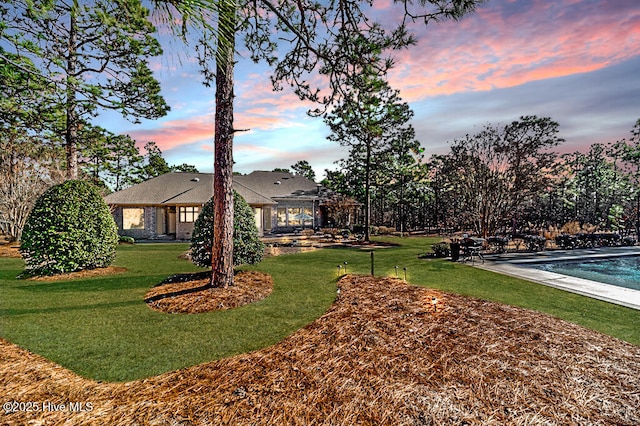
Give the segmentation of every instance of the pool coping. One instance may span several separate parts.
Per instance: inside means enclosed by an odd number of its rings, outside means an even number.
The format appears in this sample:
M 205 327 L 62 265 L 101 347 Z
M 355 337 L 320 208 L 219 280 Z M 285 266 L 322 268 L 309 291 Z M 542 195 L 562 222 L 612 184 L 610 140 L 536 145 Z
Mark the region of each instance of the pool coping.
M 529 268 L 521 265 L 544 262 L 566 260 L 606 258 L 640 255 L 640 247 L 635 246 L 631 247 L 606 247 L 591 249 L 561 250 L 553 250 L 535 253 L 512 253 L 498 254 L 485 256 L 484 263 L 476 261 L 472 266 L 512 276 L 585 296 L 635 309 L 640 311 L 640 291 L 556 273 Z

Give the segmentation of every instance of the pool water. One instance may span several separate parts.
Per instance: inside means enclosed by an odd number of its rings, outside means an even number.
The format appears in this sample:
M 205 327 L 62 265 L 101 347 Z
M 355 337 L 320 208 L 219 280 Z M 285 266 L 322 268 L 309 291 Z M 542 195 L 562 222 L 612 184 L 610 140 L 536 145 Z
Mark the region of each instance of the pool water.
M 577 261 L 560 261 L 552 263 L 543 263 L 530 265 L 537 269 L 571 276 L 633 289 L 640 290 L 640 256 L 629 256 L 625 257 L 598 259 L 584 259 Z

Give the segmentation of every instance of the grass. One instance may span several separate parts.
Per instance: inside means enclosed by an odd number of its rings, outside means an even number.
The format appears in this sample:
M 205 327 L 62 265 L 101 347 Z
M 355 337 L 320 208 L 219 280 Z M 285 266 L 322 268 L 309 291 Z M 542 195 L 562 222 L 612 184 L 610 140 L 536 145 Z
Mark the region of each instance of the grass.
M 354 249 L 331 249 L 267 259 L 254 268 L 273 275 L 274 291 L 267 299 L 234 310 L 192 315 L 160 313 L 150 310 L 142 300 L 146 291 L 169 275 L 199 270 L 195 266 L 177 257 L 187 245 L 173 244 L 120 246 L 115 265 L 127 268 L 126 273 L 104 277 L 56 282 L 39 282 L 14 279 L 24 268 L 21 259 L 0 258 L 0 335 L 85 377 L 105 381 L 126 381 L 155 375 L 180 368 L 259 349 L 273 344 L 317 318 L 329 307 L 335 297 L 335 282 L 339 271 L 337 267 L 347 261 L 347 273 L 370 273 L 370 251 Z M 397 264 L 401 278 L 407 267 L 407 280 L 414 284 L 542 311 L 640 345 L 640 311 L 626 308 L 444 260 L 419 259 L 418 254 L 423 253 L 436 240 L 421 238 L 407 238 L 393 241 L 403 243 L 400 247 L 377 249 L 375 253 L 375 275 L 394 276 Z
M 199 270 L 189 262 L 178 259 L 178 255 L 186 249 L 186 245 L 157 245 L 120 246 L 115 265 L 126 267 L 129 272 L 107 277 L 59 282 L 42 282 L 15 280 L 23 267 L 21 259 L 0 259 L 1 336 L 68 368 L 85 377 L 108 381 L 123 381 L 155 375 L 187 366 L 258 349 L 272 344 L 318 317 L 329 307 L 335 296 L 335 282 L 330 273 L 304 274 L 305 264 L 301 261 L 284 264 L 269 259 L 259 266 L 274 277 L 274 291 L 270 297 L 258 303 L 232 310 L 193 315 L 167 314 L 151 311 L 143 301 L 146 291 L 171 274 Z

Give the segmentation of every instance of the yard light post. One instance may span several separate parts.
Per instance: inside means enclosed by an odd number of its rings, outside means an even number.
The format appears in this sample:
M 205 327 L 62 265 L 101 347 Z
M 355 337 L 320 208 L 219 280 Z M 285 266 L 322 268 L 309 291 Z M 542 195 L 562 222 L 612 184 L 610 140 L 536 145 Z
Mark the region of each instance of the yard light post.
M 341 274 L 342 265 L 339 265 L 337 266 L 338 270 L 338 278 Z
M 395 269 L 395 275 L 397 279 L 398 276 L 398 268 L 399 268 L 396 264 Z
M 407 268 L 405 267 L 403 268 L 404 274 L 404 279 L 406 282 L 407 276 Z
M 431 304 L 432 302 L 434 312 L 437 312 L 437 299 L 436 297 L 432 297 L 432 299 Z
M 374 250 L 371 250 L 370 254 L 371 262 L 371 274 L 373 277 L 374 273 Z
M 346 260 L 344 263 L 345 275 L 347 274 L 347 264 L 348 264 Z

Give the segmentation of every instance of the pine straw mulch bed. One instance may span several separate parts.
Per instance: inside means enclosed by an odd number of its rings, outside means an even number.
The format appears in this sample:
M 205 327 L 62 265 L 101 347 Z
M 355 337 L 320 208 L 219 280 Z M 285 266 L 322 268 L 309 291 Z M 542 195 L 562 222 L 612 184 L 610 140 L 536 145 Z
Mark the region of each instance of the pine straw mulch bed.
M 0 413 L 0 423 L 24 424 L 33 419 L 35 424 L 201 425 L 210 424 L 259 425 L 324 425 L 533 424 L 640 424 L 640 348 L 544 314 L 500 304 L 409 286 L 397 279 L 348 276 L 339 282 L 340 292 L 337 300 L 325 315 L 272 347 L 134 382 L 112 384 L 89 381 L 1 339 L 0 394 L 6 400 L 66 403 L 73 401 L 92 402 L 92 412 Z M 434 314 L 430 298 L 437 297 L 438 311 Z
M 210 271 L 199 273 L 175 275 L 164 282 L 150 289 L 145 296 L 145 302 L 154 310 L 169 313 L 198 313 L 230 309 L 261 300 L 267 297 L 273 291 L 273 280 L 269 275 L 255 271 L 239 271 L 234 278 L 234 285 L 227 288 L 213 288 L 209 286 L 211 275 Z
M 19 249 L 19 246 L 14 245 L 10 244 L 1 244 L 0 247 L 0 257 L 13 258 L 20 258 L 21 256 Z
M 92 278 L 100 276 L 104 276 L 117 274 L 127 272 L 126 268 L 121 267 L 107 266 L 109 267 L 90 269 L 67 273 L 48 276 L 32 276 L 27 278 L 28 280 L 49 282 L 65 280 L 76 279 Z

